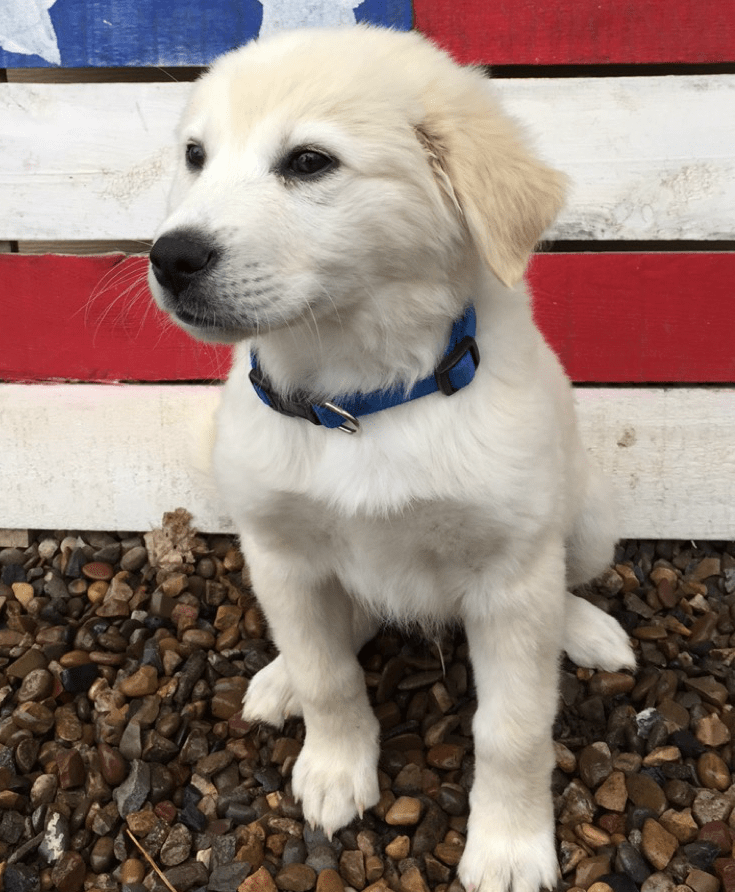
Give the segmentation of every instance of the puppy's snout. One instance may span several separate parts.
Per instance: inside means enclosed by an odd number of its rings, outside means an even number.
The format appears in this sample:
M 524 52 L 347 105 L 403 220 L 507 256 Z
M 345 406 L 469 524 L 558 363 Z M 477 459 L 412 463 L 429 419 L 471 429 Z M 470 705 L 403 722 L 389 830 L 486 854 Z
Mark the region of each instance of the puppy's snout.
M 150 252 L 150 263 L 156 279 L 162 287 L 175 295 L 179 295 L 206 273 L 210 271 L 216 262 L 218 253 L 212 242 L 200 232 L 189 230 L 177 230 L 164 235 L 157 239 Z

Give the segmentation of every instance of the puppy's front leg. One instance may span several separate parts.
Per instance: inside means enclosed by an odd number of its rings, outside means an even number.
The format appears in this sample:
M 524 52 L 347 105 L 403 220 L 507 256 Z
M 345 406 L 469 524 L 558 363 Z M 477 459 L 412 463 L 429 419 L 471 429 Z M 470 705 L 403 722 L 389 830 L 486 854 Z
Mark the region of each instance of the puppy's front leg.
M 301 707 L 306 727 L 305 743 L 293 769 L 292 783 L 294 795 L 303 802 L 304 818 L 315 826 L 321 826 L 329 835 L 379 800 L 377 773 L 379 725 L 369 704 L 363 672 L 356 658 L 357 649 L 369 636 L 370 622 L 362 611 L 355 607 L 335 577 L 315 576 L 313 569 L 284 555 L 263 557 L 247 553 L 254 588 L 268 620 L 282 663 L 277 673 L 264 669 L 263 683 L 258 683 L 260 672 L 253 681 L 254 693 L 261 702 L 268 700 L 267 685 L 272 682 L 279 689 L 272 696 L 283 698 L 284 669 L 293 701 Z M 246 695 L 244 714 L 258 715 L 259 704 L 251 703 L 249 691 Z
M 556 560 L 544 562 L 547 572 L 542 568 L 504 591 L 489 594 L 491 603 L 486 612 L 470 610 L 464 616 L 479 703 L 474 720 L 475 776 L 471 792 L 467 843 L 459 868 L 459 876 L 468 892 L 536 892 L 540 887 L 554 888 L 557 880 L 553 812 L 550 784 L 554 761 L 551 730 L 557 704 L 557 682 L 561 632 L 563 628 L 564 579 L 563 564 Z

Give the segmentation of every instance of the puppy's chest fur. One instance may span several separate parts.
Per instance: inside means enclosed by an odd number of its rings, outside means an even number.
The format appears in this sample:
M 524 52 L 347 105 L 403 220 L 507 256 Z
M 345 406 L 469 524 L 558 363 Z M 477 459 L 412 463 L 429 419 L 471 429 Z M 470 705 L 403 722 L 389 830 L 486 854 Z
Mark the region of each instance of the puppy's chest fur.
M 266 547 L 284 551 L 328 575 L 336 575 L 347 592 L 375 614 L 398 621 L 444 621 L 458 614 L 460 603 L 492 562 L 499 560 L 503 532 L 490 521 L 487 514 L 473 507 L 449 501 L 423 502 L 380 517 L 371 517 L 359 512 L 347 517 L 306 496 L 284 495 L 272 497 L 266 510 L 253 518 L 257 539 Z

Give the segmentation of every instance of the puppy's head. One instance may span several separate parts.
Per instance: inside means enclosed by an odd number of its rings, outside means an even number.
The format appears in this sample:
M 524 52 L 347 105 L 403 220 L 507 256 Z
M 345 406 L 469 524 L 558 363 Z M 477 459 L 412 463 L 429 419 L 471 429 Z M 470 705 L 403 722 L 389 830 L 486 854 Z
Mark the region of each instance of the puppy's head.
M 199 338 L 232 341 L 303 320 L 337 319 L 344 310 L 374 312 L 383 294 L 395 295 L 397 285 L 435 295 L 438 313 L 453 314 L 466 296 L 457 294 L 457 283 L 472 251 L 508 286 L 520 280 L 532 247 L 560 209 L 562 179 L 530 155 L 517 126 L 500 111 L 481 72 L 459 66 L 417 34 L 359 27 L 290 32 L 252 43 L 219 59 L 195 87 L 180 127 L 179 161 L 171 198 L 171 213 L 161 228 L 151 253 L 150 286 L 158 304 L 186 329 Z

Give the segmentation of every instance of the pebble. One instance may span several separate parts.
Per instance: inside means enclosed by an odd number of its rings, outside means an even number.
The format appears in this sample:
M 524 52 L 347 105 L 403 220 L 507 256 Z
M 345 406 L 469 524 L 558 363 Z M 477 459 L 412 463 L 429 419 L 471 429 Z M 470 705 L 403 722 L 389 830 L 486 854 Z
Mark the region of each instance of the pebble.
M 244 880 L 239 887 L 238 892 L 277 892 L 277 887 L 271 874 L 265 867 L 261 867 Z
M 422 812 L 422 805 L 420 800 L 413 797 L 400 796 L 389 809 L 385 816 L 385 821 L 390 825 L 414 825 L 418 823 Z
M 167 867 L 172 867 L 182 863 L 189 857 L 192 845 L 192 834 L 190 830 L 182 824 L 175 824 L 171 829 L 161 849 L 159 856 L 162 864 Z
M 277 888 L 286 892 L 307 892 L 315 887 L 317 876 L 315 871 L 307 865 L 294 863 L 285 866 L 276 874 L 275 883 Z
M 715 753 L 711 752 L 705 752 L 699 758 L 697 762 L 697 772 L 699 779 L 703 786 L 709 789 L 714 789 L 723 792 L 729 788 L 731 781 L 731 777 L 730 772 L 724 760 Z
M 643 853 L 650 863 L 658 870 L 663 870 L 668 864 L 678 847 L 679 843 L 675 836 L 667 831 L 655 820 L 649 817 L 643 825 L 641 843 Z

